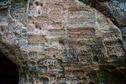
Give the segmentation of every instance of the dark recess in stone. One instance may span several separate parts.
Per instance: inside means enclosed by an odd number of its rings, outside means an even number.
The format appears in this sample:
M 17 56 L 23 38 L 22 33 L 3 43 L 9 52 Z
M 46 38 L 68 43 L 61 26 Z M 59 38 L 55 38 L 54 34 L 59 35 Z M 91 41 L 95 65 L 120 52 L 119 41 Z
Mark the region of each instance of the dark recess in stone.
M 17 66 L 11 62 L 8 58 L 4 57 L 6 56 L 4 55 L 0 52 L 0 84 L 18 84 L 18 78 L 19 78 Z

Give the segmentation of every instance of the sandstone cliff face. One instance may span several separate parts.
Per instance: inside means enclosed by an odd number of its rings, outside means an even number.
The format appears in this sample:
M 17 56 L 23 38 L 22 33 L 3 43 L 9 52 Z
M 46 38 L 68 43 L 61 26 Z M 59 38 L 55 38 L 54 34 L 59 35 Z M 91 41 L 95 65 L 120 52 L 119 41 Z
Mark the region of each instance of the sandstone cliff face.
M 126 21 L 126 8 L 125 10 L 126 5 L 126 1 L 124 0 L 102 0 L 104 1 L 100 0 L 86 0 L 89 1 L 84 3 L 91 4 L 91 6 L 95 8 L 104 14 L 112 20 L 116 26 L 118 26 L 122 33 L 124 40 L 125 40 L 126 24 L 125 25 Z
M 121 41 L 122 41 L 122 37 L 121 32 L 110 20 L 110 19 L 106 17 L 95 9 L 77 0 L 29 0 L 26 2 L 25 0 L 21 1 L 12 4 L 7 10 L 1 10 L 0 15 L 0 51 L 3 53 L 18 66 L 20 74 L 20 79 L 19 84 L 87 84 L 93 82 L 99 82 L 95 84 L 101 84 L 101 81 L 97 80 L 98 79 L 91 78 L 92 74 L 92 71 L 98 71 L 102 64 L 111 65 L 111 63 L 124 58 L 125 54 Z M 96 75 L 100 77 L 98 72 Z M 102 82 L 106 82 L 103 79 Z M 106 68 L 101 68 L 104 69 Z M 116 70 L 118 69 L 113 69 Z

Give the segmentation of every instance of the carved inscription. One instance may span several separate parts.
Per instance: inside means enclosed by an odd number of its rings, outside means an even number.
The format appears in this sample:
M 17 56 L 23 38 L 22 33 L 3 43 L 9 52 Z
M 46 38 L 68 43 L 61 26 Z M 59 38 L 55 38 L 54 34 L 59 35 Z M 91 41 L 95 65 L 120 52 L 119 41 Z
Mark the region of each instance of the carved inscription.
M 49 18 L 55 21 L 56 22 L 60 22 L 63 18 L 64 17 L 63 14 L 63 7 L 61 6 L 53 5 L 49 5 L 50 11 L 49 9 L 48 15 L 49 13 Z
M 65 30 L 63 29 L 50 29 L 49 31 L 50 35 L 54 36 L 58 36 L 59 37 L 60 36 L 61 37 L 65 35 Z
M 86 20 L 95 18 L 90 14 L 88 13 L 90 12 L 84 11 L 70 11 L 69 15 L 70 17 L 69 18 L 69 22 L 72 23 L 80 23 L 78 24 L 85 22 L 86 22 Z
M 74 29 L 76 28 L 70 28 L 72 29 L 68 29 L 68 37 L 71 38 L 93 38 L 95 33 L 94 29 L 86 28 L 78 28 Z
M 43 35 L 29 35 L 28 38 L 28 42 L 31 43 L 45 43 L 45 36 Z

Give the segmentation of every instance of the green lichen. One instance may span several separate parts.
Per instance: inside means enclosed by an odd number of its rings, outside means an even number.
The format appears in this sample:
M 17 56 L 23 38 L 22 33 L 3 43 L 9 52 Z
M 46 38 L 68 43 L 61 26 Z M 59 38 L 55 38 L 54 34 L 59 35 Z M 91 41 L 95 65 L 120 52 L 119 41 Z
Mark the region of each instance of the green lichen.
M 28 67 L 23 67 L 23 74 L 26 75 L 33 77 L 37 77 L 39 73 L 39 71 L 35 70 L 30 67 L 26 66 Z
M 18 9 L 22 7 L 26 6 L 27 2 L 27 0 L 15 0 L 12 6 L 14 8 Z
M 27 2 L 29 0 L 14 0 L 14 2 L 18 3 L 23 2 Z

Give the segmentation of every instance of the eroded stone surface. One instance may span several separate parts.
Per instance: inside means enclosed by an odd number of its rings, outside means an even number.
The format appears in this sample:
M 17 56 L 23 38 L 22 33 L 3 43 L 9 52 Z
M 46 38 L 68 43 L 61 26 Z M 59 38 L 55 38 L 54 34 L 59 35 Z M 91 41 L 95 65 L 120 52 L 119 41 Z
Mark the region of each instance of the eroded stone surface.
M 124 56 L 124 52 L 121 43 L 118 41 L 123 39 L 122 38 L 120 30 L 107 18 L 102 14 L 93 8 L 82 3 L 77 0 L 28 0 L 27 4 L 22 6 L 17 9 L 11 6 L 7 14 L 0 12 L 1 19 L 0 24 L 0 51 L 4 53 L 7 56 L 19 66 L 20 74 L 20 80 L 19 84 L 65 84 L 86 84 L 90 82 L 88 74 L 90 70 L 97 70 L 99 69 L 98 65 L 93 62 L 102 63 L 103 60 L 107 62 L 112 62 Z M 14 12 L 17 15 L 13 15 Z

